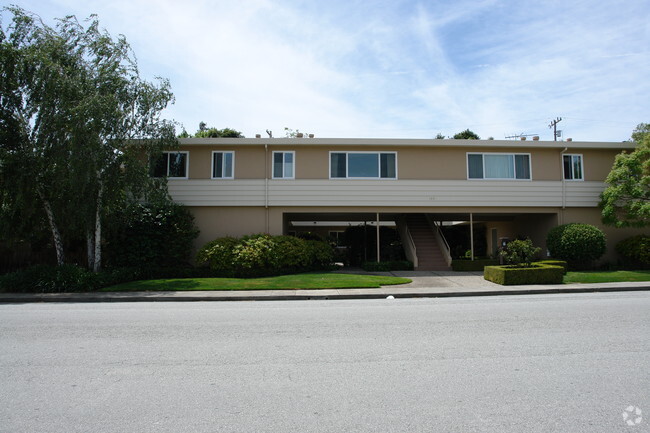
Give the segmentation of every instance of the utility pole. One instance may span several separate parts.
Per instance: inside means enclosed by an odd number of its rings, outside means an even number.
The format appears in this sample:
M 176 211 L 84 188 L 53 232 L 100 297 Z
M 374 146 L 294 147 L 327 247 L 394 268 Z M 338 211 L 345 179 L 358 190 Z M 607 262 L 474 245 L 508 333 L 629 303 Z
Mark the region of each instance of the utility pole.
M 556 119 L 552 121 L 549 125 L 549 128 L 553 128 L 554 132 L 554 141 L 557 141 L 557 123 L 558 123 L 563 120 L 562 119 L 561 117 L 557 117 Z

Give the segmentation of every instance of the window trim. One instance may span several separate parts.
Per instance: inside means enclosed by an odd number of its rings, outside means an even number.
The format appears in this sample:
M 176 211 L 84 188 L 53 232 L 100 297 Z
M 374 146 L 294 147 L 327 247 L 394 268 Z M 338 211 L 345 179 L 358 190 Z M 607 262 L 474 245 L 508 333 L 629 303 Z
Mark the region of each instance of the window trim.
M 218 150 L 216 151 L 212 151 L 211 156 L 211 180 L 233 180 L 235 177 L 235 151 L 229 150 Z M 232 176 L 228 177 L 223 176 L 221 177 L 214 177 L 215 154 L 220 153 L 224 154 L 228 153 L 232 154 Z M 222 165 L 222 176 L 223 174 L 224 168 Z
M 296 158 L 295 151 L 284 151 L 278 150 L 280 151 L 273 151 L 271 158 L 271 175 L 272 179 L 283 180 L 295 180 L 296 170 Z M 282 173 L 282 177 L 276 177 L 274 171 L 275 158 L 275 154 L 279 153 L 283 155 L 288 153 L 292 154 L 293 176 L 289 177 L 284 175 L 284 155 L 283 157 Z
M 585 176 L 584 167 L 584 159 L 583 154 L 572 154 L 564 153 L 561 158 L 562 172 L 562 180 L 571 182 L 576 181 L 584 181 Z M 573 170 L 573 161 L 571 164 L 572 178 L 570 179 L 566 178 L 566 174 L 565 170 L 564 159 L 565 156 L 571 156 L 573 160 L 574 155 L 580 157 L 580 162 L 581 178 L 577 179 L 574 175 Z
M 466 152 L 466 156 L 465 163 L 467 180 L 474 181 L 532 181 L 533 177 L 532 166 L 532 157 L 531 153 L 519 153 L 497 152 Z M 469 167 L 469 155 L 513 155 L 513 168 L 514 178 L 486 178 L 485 175 L 486 170 L 485 163 L 485 158 L 482 158 L 483 170 L 483 178 L 470 178 Z M 530 177 L 525 179 L 517 178 L 516 167 L 516 155 L 523 155 L 528 156 L 528 169 Z
M 398 171 L 398 151 L 329 151 L 328 159 L 328 175 L 330 180 L 398 180 L 399 176 Z M 349 169 L 348 154 L 376 154 L 378 157 L 378 170 L 379 176 L 375 177 L 349 177 Z M 346 177 L 332 177 L 332 153 L 342 153 L 346 155 Z M 381 177 L 381 154 L 393 154 L 395 157 L 395 177 Z
M 166 159 L 166 173 L 164 177 L 174 180 L 187 179 L 189 178 L 189 151 L 163 151 L 162 154 Z M 185 176 L 179 176 L 181 177 L 173 176 L 169 176 L 170 172 L 170 161 L 169 154 L 185 154 Z

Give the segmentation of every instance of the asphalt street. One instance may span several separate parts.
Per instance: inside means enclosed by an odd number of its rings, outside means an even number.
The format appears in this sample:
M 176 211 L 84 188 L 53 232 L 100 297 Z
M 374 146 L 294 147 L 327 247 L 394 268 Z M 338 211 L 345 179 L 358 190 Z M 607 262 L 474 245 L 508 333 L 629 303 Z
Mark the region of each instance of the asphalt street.
M 510 432 L 650 432 L 650 294 L 646 292 L 384 300 L 78 304 L 0 304 L 0 432 Z

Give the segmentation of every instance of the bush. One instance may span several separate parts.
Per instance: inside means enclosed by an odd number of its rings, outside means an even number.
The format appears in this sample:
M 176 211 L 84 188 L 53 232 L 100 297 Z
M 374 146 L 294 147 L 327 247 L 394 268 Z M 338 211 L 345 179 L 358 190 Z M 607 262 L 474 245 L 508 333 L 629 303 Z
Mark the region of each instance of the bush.
M 81 291 L 96 290 L 102 282 L 99 275 L 78 266 L 65 264 L 61 266 L 47 265 L 38 265 L 23 269 L 0 277 L 0 291 L 7 292 L 25 292 L 48 293 Z
M 486 266 L 484 270 L 484 279 L 503 285 L 551 284 L 562 284 L 564 271 L 561 266 L 544 265 L 538 264 L 531 267 L 518 267 L 509 265 L 503 266 Z
M 106 249 L 107 259 L 107 265 L 115 267 L 129 267 L 176 266 L 188 263 L 193 246 L 193 242 L 198 234 L 193 217 L 187 208 L 178 204 L 167 202 L 165 203 L 141 203 L 133 205 L 119 212 L 114 215 L 108 232 Z
M 511 265 L 517 265 L 525 267 L 530 267 L 532 262 L 542 249 L 538 247 L 534 247 L 532 242 L 529 238 L 524 240 L 514 240 L 509 242 L 498 254 L 503 257 L 506 262 Z
M 537 261 L 533 263 L 533 265 L 542 264 L 542 265 L 546 265 L 561 266 L 564 270 L 563 274 L 566 274 L 568 270 L 568 265 L 566 261 L 558 260 L 540 260 L 542 261 Z
M 231 237 L 220 238 L 210 242 L 200 249 L 196 257 L 196 263 L 200 266 L 207 266 L 221 276 L 227 276 L 250 277 L 307 271 L 327 268 L 333 263 L 333 250 L 326 242 L 311 240 L 306 240 L 289 236 L 272 236 L 264 234 L 257 234 L 236 239 Z
M 382 262 L 363 262 L 362 267 L 365 271 L 372 272 L 379 272 L 402 271 L 412 271 L 414 268 L 412 262 L 408 261 L 384 261 Z
M 605 234 L 599 229 L 589 224 L 575 223 L 571 223 L 558 226 L 550 230 L 547 236 L 547 246 L 553 258 L 564 260 L 568 262 L 570 267 L 575 268 L 582 268 L 587 266 L 593 261 L 601 257 L 606 252 L 606 241 Z
M 646 235 L 638 235 L 626 239 L 620 242 L 616 246 L 616 250 L 624 259 L 626 263 L 625 264 L 631 267 L 646 269 L 650 268 L 650 236 Z

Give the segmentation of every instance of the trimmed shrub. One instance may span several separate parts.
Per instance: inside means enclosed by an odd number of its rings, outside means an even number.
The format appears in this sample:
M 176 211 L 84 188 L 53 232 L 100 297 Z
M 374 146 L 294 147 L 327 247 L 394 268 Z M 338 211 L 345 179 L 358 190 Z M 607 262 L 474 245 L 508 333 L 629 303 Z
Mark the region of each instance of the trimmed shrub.
M 564 271 L 562 267 L 558 266 L 537 264 L 530 267 L 520 267 L 508 265 L 502 266 L 486 266 L 484 270 L 484 279 L 503 285 L 551 284 L 562 284 Z
M 206 266 L 221 276 L 253 277 L 286 273 L 304 272 L 310 270 L 324 269 L 332 265 L 333 259 L 333 251 L 330 245 L 323 241 L 306 240 L 290 236 L 272 236 L 265 234 L 256 234 L 238 239 L 230 237 L 216 239 L 208 243 L 197 252 L 196 263 L 200 266 Z
M 473 260 L 454 259 L 451 266 L 453 271 L 461 272 L 476 271 L 483 271 L 485 266 L 489 266 L 498 265 L 499 261 L 495 259 L 477 259 Z
M 542 261 L 537 261 L 533 263 L 534 265 L 539 264 L 548 265 L 559 266 L 563 267 L 564 271 L 564 274 L 566 274 L 568 270 L 568 265 L 566 261 L 558 260 L 540 260 Z
M 385 261 L 383 262 L 363 262 L 362 267 L 365 271 L 372 272 L 379 272 L 402 271 L 412 271 L 414 268 L 413 263 L 409 261 Z
M 553 258 L 559 259 L 567 261 L 570 267 L 575 268 L 582 268 L 586 267 L 592 262 L 600 258 L 606 252 L 606 238 L 604 233 L 596 227 L 588 224 L 578 223 L 571 223 L 555 227 L 549 231 L 546 242 L 549 250 Z
M 636 236 L 630 237 L 620 242 L 616 246 L 616 250 L 624 259 L 627 266 L 645 269 L 650 269 L 650 236 L 646 235 L 638 235 Z
M 112 223 L 107 237 L 106 253 L 108 265 L 114 267 L 126 267 L 177 266 L 188 263 L 193 246 L 193 241 L 198 236 L 198 231 L 194 224 L 194 218 L 185 206 L 169 202 L 164 203 L 141 203 L 133 205 L 119 212 L 111 219 Z

